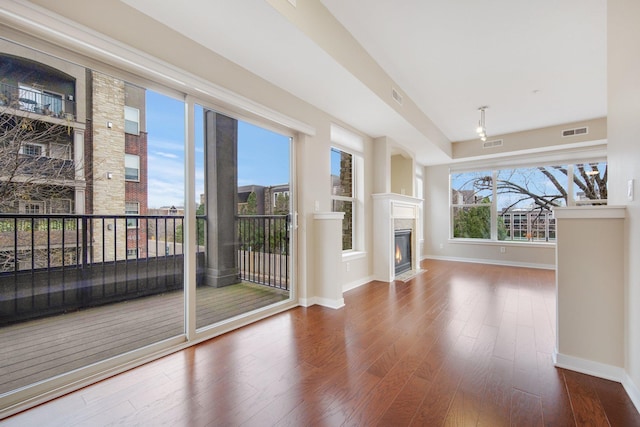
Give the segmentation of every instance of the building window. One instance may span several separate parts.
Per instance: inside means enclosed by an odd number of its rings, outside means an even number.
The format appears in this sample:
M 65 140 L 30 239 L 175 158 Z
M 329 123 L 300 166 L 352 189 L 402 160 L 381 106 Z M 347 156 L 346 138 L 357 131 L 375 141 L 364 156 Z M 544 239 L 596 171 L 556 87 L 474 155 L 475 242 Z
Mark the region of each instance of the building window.
M 139 203 L 137 202 L 126 202 L 125 205 L 125 215 L 139 215 Z M 137 228 L 138 226 L 138 219 L 136 218 L 126 219 L 127 227 L 128 228 Z
M 51 143 L 50 145 L 49 156 L 52 158 L 67 160 L 72 160 L 71 153 L 71 146 L 68 144 Z
M 136 248 L 132 248 L 134 249 L 127 249 L 127 259 L 137 259 L 138 257 L 138 249 Z
M 524 168 L 452 173 L 450 177 L 451 201 L 451 234 L 453 238 L 487 239 L 493 240 L 527 242 L 548 242 L 556 240 L 556 226 L 553 211 L 553 207 L 589 205 L 607 205 L 607 162 L 597 162 L 563 165 L 539 166 Z
M 48 201 L 50 213 L 55 214 L 60 213 L 65 214 L 72 213 L 72 200 L 68 199 L 52 199 Z
M 38 143 L 34 143 L 28 142 L 30 143 L 22 143 L 19 152 L 21 154 L 30 156 L 35 157 L 41 157 L 46 155 L 46 145 Z
M 332 211 L 337 212 L 344 212 L 344 216 L 342 228 L 342 250 L 354 250 L 354 206 L 355 202 L 354 193 L 354 156 L 351 154 L 332 147 L 331 150 L 331 189 Z
M 126 106 L 124 107 L 125 127 L 125 132 L 130 134 L 139 135 L 140 131 L 139 120 L 140 113 L 139 109 L 132 107 Z
M 19 205 L 19 212 L 23 214 L 41 214 L 45 213 L 45 209 L 44 202 L 34 201 L 21 201 Z
M 140 157 L 137 155 L 125 154 L 125 180 L 130 181 L 140 181 Z

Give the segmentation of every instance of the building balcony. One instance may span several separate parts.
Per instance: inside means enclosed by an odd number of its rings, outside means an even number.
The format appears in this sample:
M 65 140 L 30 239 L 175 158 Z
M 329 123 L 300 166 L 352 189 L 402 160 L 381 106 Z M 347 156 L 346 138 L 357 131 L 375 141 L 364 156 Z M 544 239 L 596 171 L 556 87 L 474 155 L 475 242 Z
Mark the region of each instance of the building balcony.
M 0 214 L 0 342 L 12 344 L 1 351 L 4 363 L 0 384 L 0 394 L 151 344 L 184 334 L 184 256 L 182 242 L 183 216 L 93 215 L 32 215 Z M 238 283 L 218 288 L 206 285 L 206 215 L 197 218 L 196 277 L 196 326 L 203 327 L 288 299 L 289 291 L 288 216 L 237 217 L 235 226 L 238 231 L 237 254 Z
M 67 96 L 50 92 L 45 89 L 40 89 L 20 87 L 15 86 L 5 83 L 0 83 L 0 106 L 8 107 L 20 112 L 29 113 L 50 117 L 67 121 L 76 121 L 76 104 L 72 97 Z

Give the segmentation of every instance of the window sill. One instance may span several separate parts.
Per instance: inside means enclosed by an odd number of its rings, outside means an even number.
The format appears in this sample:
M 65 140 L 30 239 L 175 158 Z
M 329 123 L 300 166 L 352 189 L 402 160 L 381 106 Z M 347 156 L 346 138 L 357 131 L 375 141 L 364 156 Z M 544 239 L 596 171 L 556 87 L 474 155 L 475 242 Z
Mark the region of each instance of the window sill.
M 342 261 L 350 261 L 358 259 L 362 259 L 366 257 L 367 253 L 363 251 L 356 251 L 350 250 L 352 251 L 344 251 L 342 254 Z
M 482 245 L 495 246 L 528 247 L 535 247 L 539 248 L 544 247 L 555 247 L 557 243 L 553 242 L 549 242 L 535 241 L 531 242 L 527 241 L 501 241 L 481 239 L 468 239 L 458 238 L 456 239 L 449 239 L 447 243 L 454 244 L 467 244 Z

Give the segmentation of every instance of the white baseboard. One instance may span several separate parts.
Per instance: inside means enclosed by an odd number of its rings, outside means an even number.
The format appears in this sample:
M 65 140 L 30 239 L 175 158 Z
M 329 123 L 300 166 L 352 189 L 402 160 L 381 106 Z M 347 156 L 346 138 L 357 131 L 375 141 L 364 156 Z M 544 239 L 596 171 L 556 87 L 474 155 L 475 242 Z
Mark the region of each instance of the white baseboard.
M 326 298 L 318 297 L 316 297 L 316 304 L 326 307 L 334 309 L 338 309 L 343 307 L 345 306 L 344 302 L 344 298 L 340 298 L 335 300 Z
M 429 259 L 460 262 L 474 263 L 505 266 L 520 267 L 542 269 L 555 270 L 556 266 L 553 264 L 544 264 L 530 263 L 507 261 L 491 259 L 482 259 L 468 258 L 452 257 L 428 255 L 422 258 L 422 260 Z
M 313 297 L 309 298 L 299 298 L 299 305 L 305 307 L 309 307 L 314 305 L 318 305 L 334 309 L 338 309 L 345 306 L 344 302 L 344 298 L 340 298 L 335 300 L 319 297 Z
M 622 384 L 634 405 L 640 413 L 640 388 L 633 381 L 629 375 L 625 373 L 625 375 L 623 379 Z
M 312 298 L 299 298 L 298 300 L 298 304 L 303 307 L 309 307 L 316 304 L 315 297 L 310 297 Z
M 566 369 L 621 383 L 635 407 L 640 413 L 640 390 L 623 368 L 601 363 L 566 355 L 561 354 L 554 351 L 553 355 L 553 359 L 555 366 Z
M 597 377 L 622 383 L 624 378 L 626 377 L 626 373 L 623 368 L 611 365 L 571 356 L 565 355 L 554 351 L 553 358 L 555 366 Z
M 367 277 L 348 283 L 343 285 L 343 293 L 361 286 L 374 280 L 372 276 L 367 276 Z

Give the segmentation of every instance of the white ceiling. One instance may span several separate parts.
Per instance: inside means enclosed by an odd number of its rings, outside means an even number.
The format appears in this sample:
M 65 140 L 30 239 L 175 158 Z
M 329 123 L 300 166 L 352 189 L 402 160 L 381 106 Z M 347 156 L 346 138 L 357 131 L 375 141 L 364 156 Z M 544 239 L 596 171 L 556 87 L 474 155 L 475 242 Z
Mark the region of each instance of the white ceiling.
M 386 0 L 320 0 L 400 87 L 451 141 L 473 139 L 479 115 L 476 108 L 487 104 L 486 123 L 488 133 L 495 135 L 606 116 L 606 0 L 486 0 L 405 0 L 398 2 Z M 446 156 L 403 118 L 264 0 L 189 0 L 189 7 L 176 8 L 173 2 L 159 2 L 155 0 L 122 0 L 126 3 L 278 86 L 374 137 L 391 136 L 416 154 L 418 161 L 425 164 L 446 161 Z

